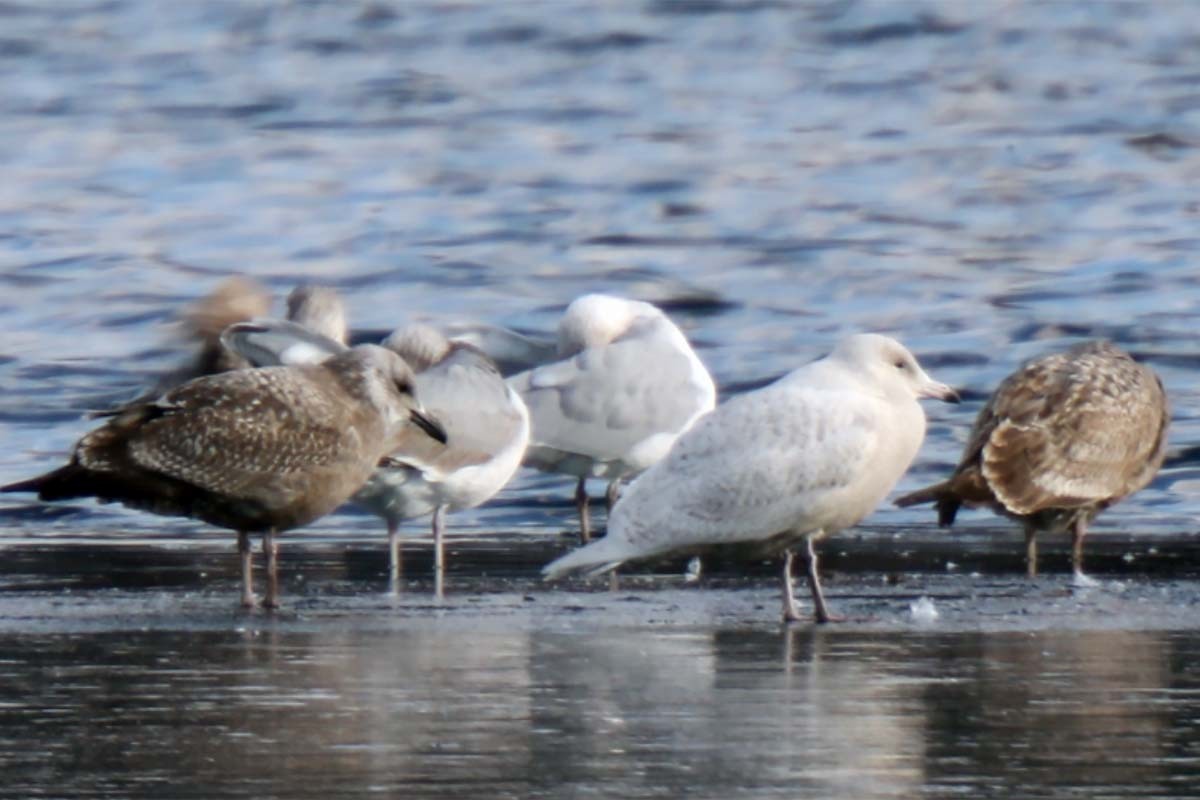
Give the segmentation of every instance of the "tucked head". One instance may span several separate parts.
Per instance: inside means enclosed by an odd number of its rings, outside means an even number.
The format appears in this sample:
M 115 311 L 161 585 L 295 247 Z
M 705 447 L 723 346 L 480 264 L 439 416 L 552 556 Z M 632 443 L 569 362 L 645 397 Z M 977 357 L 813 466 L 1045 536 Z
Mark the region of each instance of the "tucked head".
M 830 359 L 841 363 L 856 374 L 864 377 L 880 388 L 890 397 L 905 397 L 909 398 L 930 397 L 956 403 L 960 400 L 957 393 L 950 387 L 934 380 L 921 368 L 916 359 L 904 346 L 894 339 L 876 334 L 857 334 L 842 339 L 831 354 Z
M 651 304 L 603 294 L 590 294 L 579 297 L 568 306 L 558 325 L 558 349 L 560 357 L 570 356 L 588 348 L 606 345 L 627 331 L 639 319 L 662 317 L 662 312 Z
M 336 290 L 328 287 L 309 285 L 302 285 L 295 288 L 287 297 L 287 319 L 343 344 L 347 342 L 348 332 L 344 305 Z
M 412 323 L 397 329 L 383 341 L 383 346 L 401 356 L 417 372 L 421 372 L 443 359 L 451 349 L 450 341 L 439 331 L 431 326 L 419 323 Z

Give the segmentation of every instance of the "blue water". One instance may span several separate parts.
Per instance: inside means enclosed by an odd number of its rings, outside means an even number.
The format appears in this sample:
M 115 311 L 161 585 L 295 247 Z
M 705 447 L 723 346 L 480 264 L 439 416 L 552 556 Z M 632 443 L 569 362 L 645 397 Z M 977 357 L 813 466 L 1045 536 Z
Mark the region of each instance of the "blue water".
M 931 405 L 928 441 L 901 489 L 929 481 L 954 463 L 980 401 L 1019 361 L 1091 336 L 1111 337 L 1161 374 L 1174 408 L 1169 462 L 1152 486 L 1098 518 L 1094 537 L 1152 534 L 1159 550 L 1193 538 L 1200 501 L 1196 331 L 1199 327 L 1200 19 L 1190 2 L 917 2 L 661 0 L 642 2 L 162 2 L 155 0 L 8 1 L 0 7 L 0 483 L 56 465 L 91 424 L 80 415 L 143 387 L 184 358 L 173 322 L 180 309 L 235 271 L 256 277 L 281 296 L 301 280 L 334 285 L 347 299 L 355 329 L 386 329 L 418 316 L 485 320 L 535 331 L 550 330 L 567 302 L 586 291 L 608 291 L 668 304 L 727 396 L 823 354 L 844 333 L 886 331 L 908 344 L 934 376 L 966 390 L 963 407 Z M 230 536 L 202 525 L 84 503 L 46 512 L 19 498 L 0 501 L 0 552 L 61 541 L 229 552 Z M 493 505 L 454 516 L 455 532 L 557 537 L 573 523 L 567 481 L 525 473 Z M 289 536 L 285 548 L 381 542 L 378 520 L 346 511 Z M 863 524 L 864 537 L 933 524 L 929 510 L 882 508 Z M 1187 733 L 1166 715 L 1141 733 L 1150 738 Z M 721 786 L 777 791 L 789 781 L 740 782 L 737 773 Z M 1011 525 L 973 513 L 963 525 L 1011 532 Z M 1186 793 L 1166 760 L 1155 768 L 1171 792 Z M 809 787 L 814 797 L 837 785 L 837 771 Z

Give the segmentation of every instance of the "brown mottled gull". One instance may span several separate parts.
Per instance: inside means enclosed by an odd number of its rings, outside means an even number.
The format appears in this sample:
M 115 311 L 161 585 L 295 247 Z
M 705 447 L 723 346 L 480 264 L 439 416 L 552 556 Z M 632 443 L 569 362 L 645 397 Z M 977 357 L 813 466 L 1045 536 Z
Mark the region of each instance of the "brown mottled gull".
M 959 465 L 949 479 L 903 496 L 895 502 L 901 506 L 935 502 L 940 526 L 952 525 L 960 506 L 985 507 L 1023 522 L 1026 537 L 1028 575 L 1037 574 L 1036 534 L 1040 531 L 1072 531 L 1072 569 L 1082 578 L 1082 551 L 1088 523 L 1101 511 L 1150 483 L 1164 460 L 1169 413 L 1164 390 L 1156 374 L 1107 341 L 1093 341 L 1029 361 L 1001 383 L 978 416 Z
M 44 501 L 91 496 L 164 515 L 190 516 L 237 531 L 242 564 L 242 603 L 253 606 L 250 534 L 261 531 L 269 581 L 264 605 L 274 607 L 278 602 L 275 534 L 308 523 L 334 510 L 362 486 L 385 454 L 417 447 L 429 436 L 444 441 L 445 433 L 424 414 L 413 395 L 413 372 L 399 356 L 378 346 L 364 345 L 316 365 L 237 370 L 195 379 L 152 401 L 122 407 L 107 423 L 84 436 L 76 445 L 69 464 L 36 478 L 2 487 L 0 491 L 36 491 Z
M 614 508 L 606 537 L 556 560 L 543 570 L 549 579 L 574 571 L 605 572 L 629 560 L 693 554 L 715 546 L 747 544 L 764 553 L 783 553 L 783 619 L 798 620 L 791 578 L 792 548 L 804 541 L 808 558 L 807 575 L 817 623 L 831 620 L 819 583 L 814 541 L 854 524 L 869 514 L 888 493 L 914 458 L 925 435 L 925 416 L 916 399 L 927 396 L 957 402 L 954 390 L 931 379 L 902 344 L 883 336 L 862 333 L 842 340 L 829 356 L 800 368 L 764 388 L 733 397 L 680 436 L 668 455 L 632 482 Z
M 529 410 L 532 429 L 524 464 L 540 470 L 575 476 L 578 480 L 575 498 L 580 518 L 582 542 L 590 541 L 586 479 L 608 478 L 610 503 L 620 480 L 642 471 L 663 458 L 679 436 L 715 406 L 716 390 L 711 377 L 682 333 L 660 309 L 648 303 L 594 293 L 577 298 L 567 308 L 557 330 L 560 360 L 511 377 L 508 383 L 520 393 Z

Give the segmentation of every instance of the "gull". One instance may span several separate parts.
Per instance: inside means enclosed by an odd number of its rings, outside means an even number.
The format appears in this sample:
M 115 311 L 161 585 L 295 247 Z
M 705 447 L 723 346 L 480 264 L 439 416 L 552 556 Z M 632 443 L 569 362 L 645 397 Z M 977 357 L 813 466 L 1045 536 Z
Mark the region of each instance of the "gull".
M 1089 522 L 1101 511 L 1150 483 L 1164 460 L 1169 411 L 1163 386 L 1156 374 L 1107 341 L 1091 341 L 1026 362 L 1002 382 L 979 413 L 957 468 L 948 479 L 896 499 L 900 507 L 931 502 L 937 507 L 940 526 L 952 525 L 961 506 L 985 507 L 1021 522 L 1024 527 L 1028 576 L 1037 575 L 1037 532 L 1072 532 L 1072 569 L 1079 583 L 1089 582 L 1082 570 L 1083 544 Z
M 715 406 L 716 390 L 711 377 L 679 329 L 652 304 L 601 294 L 589 294 L 572 301 L 558 325 L 558 352 L 561 360 L 513 376 L 508 383 L 521 395 L 529 409 L 532 431 L 524 465 L 543 471 L 572 475 L 578 479 L 575 496 L 584 544 L 591 539 L 586 482 L 589 477 L 610 480 L 608 496 L 612 504 L 621 479 L 643 471 L 665 456 L 677 438 Z
M 807 576 L 818 624 L 831 620 L 818 577 L 815 541 L 859 522 L 875 508 L 907 469 L 924 439 L 926 420 L 917 398 L 929 396 L 957 403 L 953 389 L 931 379 L 899 342 L 877 334 L 857 334 L 841 340 L 830 355 L 791 372 L 770 385 L 729 399 L 679 438 L 667 456 L 633 481 L 614 507 L 607 537 L 559 558 L 543 569 L 551 580 L 575 571 L 606 572 L 626 561 L 695 554 L 712 547 L 747 544 L 763 554 L 783 553 L 783 620 L 801 619 L 794 600 L 791 572 L 794 547 L 804 542 L 807 558 Z
M 471 345 L 449 340 L 427 325 L 413 324 L 395 330 L 382 345 L 399 354 L 416 370 L 415 388 L 428 412 L 446 429 L 446 444 L 389 455 L 352 500 L 387 521 L 391 591 L 399 591 L 401 572 L 400 521 L 431 514 L 435 553 L 435 594 L 443 595 L 445 564 L 444 550 L 445 514 L 477 506 L 499 493 L 519 467 L 530 435 L 529 415 L 519 395 L 507 386 L 491 361 Z M 232 326 L 223 337 L 228 346 L 260 363 L 266 359 L 325 358 L 343 348 L 340 344 L 288 321 L 263 321 Z
M 67 465 L 32 479 L 0 487 L 3 492 L 36 492 L 44 502 L 90 496 L 163 515 L 193 517 L 237 532 L 242 574 L 242 605 L 254 606 L 250 534 L 261 533 L 267 573 L 266 608 L 278 607 L 277 534 L 309 523 L 333 510 L 360 489 L 385 454 L 420 449 L 426 441 L 445 441 L 445 431 L 425 414 L 413 393 L 413 370 L 394 352 L 367 344 L 315 365 L 234 370 L 194 379 L 153 400 L 126 405 L 113 413 L 108 421 L 79 440 Z

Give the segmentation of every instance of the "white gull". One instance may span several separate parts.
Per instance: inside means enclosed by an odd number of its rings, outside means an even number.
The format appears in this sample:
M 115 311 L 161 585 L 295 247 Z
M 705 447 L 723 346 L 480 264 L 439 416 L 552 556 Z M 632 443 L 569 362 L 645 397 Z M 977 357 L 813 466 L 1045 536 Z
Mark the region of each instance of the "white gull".
M 613 500 L 619 480 L 647 469 L 666 455 L 677 438 L 715 405 L 716 390 L 711 377 L 683 335 L 661 310 L 650 304 L 602 294 L 589 294 L 572 301 L 558 325 L 558 352 L 562 360 L 526 371 L 508 379 L 528 405 L 532 428 L 525 464 L 539 470 L 577 476 L 576 497 L 584 543 L 590 540 L 586 485 L 588 477 L 610 480 L 609 500 Z
M 795 370 L 767 387 L 729 399 L 677 440 L 669 455 L 633 481 L 614 507 L 605 538 L 557 559 L 543 570 L 550 579 L 581 569 L 596 573 L 612 570 L 625 561 L 696 553 L 715 546 L 748 544 L 765 554 L 783 552 L 783 617 L 789 621 L 799 619 L 791 580 L 792 548 L 805 541 L 808 579 L 817 622 L 830 621 L 818 578 L 814 541 L 857 523 L 875 508 L 911 464 L 924 438 L 926 423 L 919 396 L 958 401 L 952 389 L 931 379 L 902 344 L 881 335 L 861 334 L 843 339 L 829 356 Z

